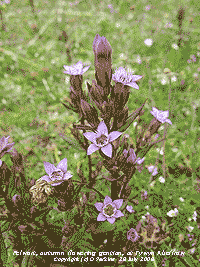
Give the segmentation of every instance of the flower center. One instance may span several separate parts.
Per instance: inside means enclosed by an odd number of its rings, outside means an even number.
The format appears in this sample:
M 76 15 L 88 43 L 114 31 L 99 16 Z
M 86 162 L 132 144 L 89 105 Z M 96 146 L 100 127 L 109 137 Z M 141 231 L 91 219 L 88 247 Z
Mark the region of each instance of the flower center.
M 59 169 L 58 169 L 54 171 L 53 171 L 51 175 L 50 174 L 50 179 L 54 181 L 55 180 L 63 180 L 63 175 L 64 177 L 63 171 Z
M 116 208 L 115 208 L 110 204 L 109 204 L 105 207 L 104 208 L 104 215 L 107 217 L 111 217 L 115 214 Z
M 101 136 L 96 138 L 96 144 L 99 146 L 103 146 L 107 145 L 108 141 L 107 135 L 106 137 L 104 134 L 101 134 Z

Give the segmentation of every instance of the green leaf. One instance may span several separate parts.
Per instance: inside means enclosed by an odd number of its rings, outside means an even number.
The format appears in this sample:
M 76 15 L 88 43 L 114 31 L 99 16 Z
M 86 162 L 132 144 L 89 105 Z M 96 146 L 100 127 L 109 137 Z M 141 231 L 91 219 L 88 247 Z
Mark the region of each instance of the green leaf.
M 145 101 L 140 108 L 139 108 L 134 112 L 131 114 L 127 120 L 126 124 L 124 125 L 119 129 L 117 130 L 120 132 L 124 132 L 131 124 L 136 118 L 139 114 L 145 104 L 147 99 Z

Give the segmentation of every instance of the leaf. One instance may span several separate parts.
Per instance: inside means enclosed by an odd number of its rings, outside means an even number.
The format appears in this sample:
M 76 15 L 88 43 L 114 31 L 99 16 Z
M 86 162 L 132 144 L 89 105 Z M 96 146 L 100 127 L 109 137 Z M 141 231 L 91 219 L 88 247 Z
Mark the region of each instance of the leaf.
M 124 125 L 119 129 L 117 130 L 120 132 L 124 132 L 131 124 L 136 118 L 138 116 L 145 104 L 147 99 L 145 101 L 140 108 L 139 108 L 134 112 L 131 114 L 127 120 L 126 124 Z
M 2 232 L 0 235 L 0 244 L 1 258 L 4 264 L 4 266 L 6 266 L 7 258 L 8 258 L 7 253 L 7 252 L 3 236 L 2 237 Z M 0 263 L 1 265 L 1 260 Z

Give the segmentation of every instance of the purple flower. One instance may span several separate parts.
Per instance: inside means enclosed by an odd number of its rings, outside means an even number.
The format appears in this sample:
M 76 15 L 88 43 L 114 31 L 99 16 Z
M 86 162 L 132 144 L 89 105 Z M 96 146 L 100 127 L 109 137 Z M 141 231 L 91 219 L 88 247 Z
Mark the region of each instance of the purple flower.
M 10 137 L 9 135 L 6 139 L 4 136 L 0 139 L 0 158 L 2 158 L 6 153 L 10 152 L 13 147 L 15 143 L 14 142 L 10 144 L 9 145 L 8 140 Z M 2 161 L 0 159 L 0 166 L 2 165 Z
M 135 212 L 134 211 L 132 206 L 131 205 L 129 206 L 127 205 L 126 209 L 131 213 Z
M 10 0 L 3 0 L 5 1 L 0 1 L 0 5 L 7 4 L 11 3 L 10 2 Z
M 112 158 L 112 145 L 109 143 L 111 142 L 118 138 L 122 133 L 117 131 L 114 131 L 109 134 L 108 135 L 108 130 L 106 124 L 103 122 L 105 121 L 101 121 L 98 126 L 97 131 L 96 133 L 92 132 L 83 133 L 83 135 L 90 141 L 94 143 L 90 145 L 87 150 L 87 155 L 90 155 L 101 148 L 101 151 L 107 156 L 111 158 Z
M 123 202 L 123 199 L 114 200 L 112 203 L 112 199 L 108 196 L 106 196 L 104 200 L 104 203 L 98 203 L 98 202 L 94 204 L 98 211 L 100 211 L 100 213 L 97 218 L 97 221 L 104 221 L 107 219 L 108 222 L 112 224 L 115 222 L 115 219 L 125 215 L 119 210 L 118 209 L 122 206 Z
M 139 86 L 134 82 L 139 80 L 143 77 L 139 75 L 132 75 L 132 74 L 130 71 L 128 74 L 124 67 L 119 67 L 118 70 L 116 68 L 115 74 L 112 75 L 112 79 L 116 82 L 123 83 L 121 84 L 127 85 L 136 89 L 139 89 Z
M 132 228 L 127 232 L 127 239 L 133 241 L 131 242 L 136 242 L 139 238 L 139 236 L 136 230 Z
M 168 119 L 166 118 L 169 116 L 169 112 L 168 110 L 166 111 L 158 110 L 158 109 L 154 107 L 153 107 L 151 112 L 150 110 L 150 112 L 156 119 L 162 123 L 167 122 L 170 124 L 172 124 L 172 122 Z
M 153 172 L 152 175 L 154 176 L 158 174 L 157 169 L 157 167 L 153 166 L 149 166 L 151 167 L 148 167 L 149 172 Z
M 142 164 L 145 159 L 145 157 L 141 159 L 139 156 L 138 159 L 136 161 L 139 165 Z
M 78 63 L 72 66 L 68 66 L 64 65 L 63 67 L 64 67 L 66 71 L 64 71 L 65 74 L 74 75 L 83 75 L 90 67 L 91 66 L 87 66 L 83 68 L 83 64 L 80 60 Z
M 67 158 L 63 158 L 65 159 L 61 160 L 57 166 L 56 168 L 53 164 L 52 164 L 48 162 L 44 162 L 44 164 L 45 170 L 48 175 L 46 175 L 40 178 L 42 180 L 44 180 L 48 182 L 54 181 L 56 182 L 50 185 L 55 186 L 62 184 L 61 183 L 64 181 L 69 179 L 74 175 L 72 175 L 68 172 L 67 171 Z

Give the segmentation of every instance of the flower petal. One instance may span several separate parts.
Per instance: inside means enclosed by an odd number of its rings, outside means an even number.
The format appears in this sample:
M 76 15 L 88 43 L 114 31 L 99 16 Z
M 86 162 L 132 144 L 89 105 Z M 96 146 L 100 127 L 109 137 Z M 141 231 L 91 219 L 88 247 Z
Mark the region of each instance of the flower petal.
M 74 176 L 68 172 L 67 171 L 64 175 L 63 180 L 67 180 L 71 178 L 72 177 Z
M 101 148 L 101 151 L 107 156 L 111 158 L 112 158 L 112 145 L 110 144 L 107 145 Z
M 44 165 L 46 173 L 49 175 L 54 171 L 56 170 L 56 167 L 52 164 L 48 162 L 44 162 Z
M 97 134 L 93 132 L 87 132 L 82 134 L 90 141 L 94 143 L 94 138 L 95 138 Z
M 168 110 L 166 111 L 161 112 L 161 115 L 165 118 L 167 118 L 169 115 L 169 111 Z
M 67 158 L 65 158 L 61 160 L 57 166 L 57 169 L 61 169 L 65 174 L 67 171 Z
M 102 212 L 103 206 L 105 204 L 101 203 L 98 203 L 98 202 L 94 204 L 97 210 L 101 212 Z
M 91 66 L 87 66 L 83 68 L 82 73 L 82 74 L 86 72 L 90 67 Z
M 136 89 L 139 90 L 139 86 L 134 82 L 130 82 L 130 83 L 125 84 Z
M 97 218 L 97 221 L 105 221 L 106 219 L 106 217 L 101 213 L 100 213 Z
M 120 210 L 116 210 L 118 211 L 114 214 L 116 215 L 113 215 L 114 218 L 118 218 L 124 216 L 124 215 Z
M 117 131 L 114 131 L 110 133 L 109 136 L 109 142 L 111 142 L 119 137 L 122 133 Z
M 168 119 L 167 119 L 164 121 L 172 125 L 172 122 Z
M 100 148 L 95 145 L 96 144 L 92 144 L 88 147 L 87 151 L 87 155 L 90 155 L 94 152 L 100 149 Z
M 104 121 L 101 121 L 98 126 L 97 131 L 100 132 L 105 135 L 108 136 L 108 130 L 106 125 Z
M 104 205 L 106 205 L 110 203 L 111 204 L 112 203 L 112 199 L 108 196 L 106 196 L 104 200 Z
M 117 209 L 118 209 L 122 206 L 123 202 L 123 199 L 117 199 L 119 200 L 115 200 L 114 199 L 113 204 L 115 204 Z
M 111 218 L 107 218 L 107 221 L 112 224 L 115 222 L 115 218 L 113 217 Z

